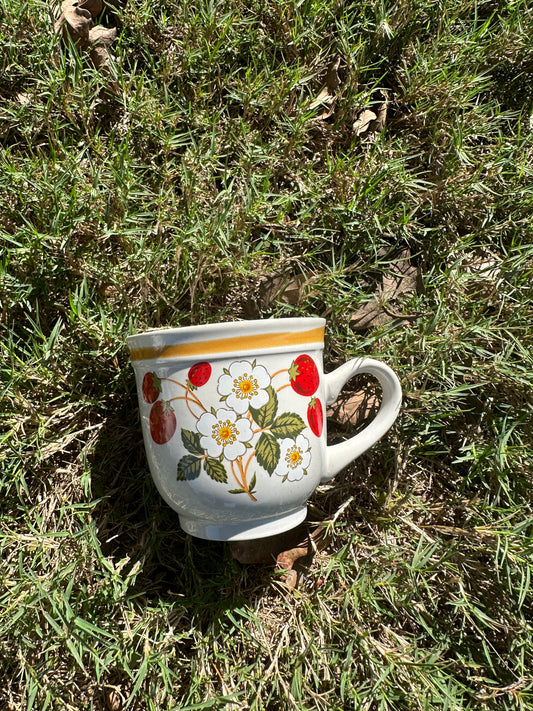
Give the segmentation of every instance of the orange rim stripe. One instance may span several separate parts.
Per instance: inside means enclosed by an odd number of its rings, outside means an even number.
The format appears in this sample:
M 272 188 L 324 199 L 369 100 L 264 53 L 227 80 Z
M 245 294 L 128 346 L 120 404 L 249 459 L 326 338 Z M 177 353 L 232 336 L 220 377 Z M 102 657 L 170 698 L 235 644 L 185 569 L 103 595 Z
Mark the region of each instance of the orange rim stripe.
M 257 334 L 178 344 L 160 347 L 132 348 L 130 353 L 132 361 L 206 355 L 238 351 L 249 351 L 324 342 L 324 326 L 303 332 L 286 332 Z

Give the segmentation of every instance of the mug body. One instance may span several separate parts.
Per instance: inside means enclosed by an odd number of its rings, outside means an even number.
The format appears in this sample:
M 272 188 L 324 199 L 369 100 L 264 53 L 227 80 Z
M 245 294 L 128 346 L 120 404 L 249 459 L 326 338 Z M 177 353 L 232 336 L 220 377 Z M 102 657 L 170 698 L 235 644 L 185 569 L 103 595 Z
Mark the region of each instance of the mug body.
M 151 474 L 162 497 L 178 514 L 182 528 L 191 535 L 214 540 L 242 540 L 274 535 L 298 525 L 306 516 L 306 501 L 320 482 L 325 468 L 326 445 L 325 394 L 322 357 L 325 320 L 318 317 L 235 322 L 152 331 L 128 337 L 127 342 L 135 372 L 144 442 Z

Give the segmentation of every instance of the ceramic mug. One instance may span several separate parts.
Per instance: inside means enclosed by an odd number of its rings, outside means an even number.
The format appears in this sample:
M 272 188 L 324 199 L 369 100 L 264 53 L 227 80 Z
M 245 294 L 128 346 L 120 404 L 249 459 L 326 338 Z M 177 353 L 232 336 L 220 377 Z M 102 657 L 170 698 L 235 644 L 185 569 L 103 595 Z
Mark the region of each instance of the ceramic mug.
M 369 358 L 354 358 L 327 375 L 323 373 L 324 318 L 288 318 L 224 323 L 149 331 L 128 337 L 127 341 L 136 377 L 143 436 L 150 470 L 161 496 L 178 514 L 183 530 L 197 537 L 221 541 L 254 539 L 281 533 L 299 524 L 306 518 L 306 502 L 319 483 L 326 482 L 385 435 L 397 417 L 401 402 L 401 384 L 389 366 Z M 370 424 L 352 438 L 331 446 L 326 446 L 326 407 L 335 401 L 344 383 L 360 372 L 377 377 L 382 389 L 382 400 L 379 412 Z

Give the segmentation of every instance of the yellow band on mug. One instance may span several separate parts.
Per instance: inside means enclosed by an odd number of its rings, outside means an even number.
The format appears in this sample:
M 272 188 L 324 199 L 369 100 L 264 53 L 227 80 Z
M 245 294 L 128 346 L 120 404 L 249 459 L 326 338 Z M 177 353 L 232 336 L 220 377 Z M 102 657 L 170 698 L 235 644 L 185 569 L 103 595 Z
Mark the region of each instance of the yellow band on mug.
M 130 353 L 132 361 L 194 356 L 202 356 L 211 354 L 235 352 L 300 345 L 315 343 L 323 343 L 324 337 L 324 327 L 318 327 L 307 331 L 299 332 L 286 332 L 255 334 L 177 344 L 160 347 L 150 347 L 131 349 Z

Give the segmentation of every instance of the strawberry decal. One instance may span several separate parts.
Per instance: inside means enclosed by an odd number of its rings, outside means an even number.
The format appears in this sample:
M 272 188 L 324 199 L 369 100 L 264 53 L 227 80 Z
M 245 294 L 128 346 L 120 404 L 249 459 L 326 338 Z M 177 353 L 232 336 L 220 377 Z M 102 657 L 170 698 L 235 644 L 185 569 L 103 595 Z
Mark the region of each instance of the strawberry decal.
M 155 372 L 147 372 L 144 376 L 142 384 L 142 392 L 145 402 L 152 404 L 157 400 L 162 391 L 161 384 L 161 380 Z
M 310 428 L 315 435 L 315 436 L 320 437 L 322 433 L 324 421 L 323 408 L 321 401 L 315 397 L 313 397 L 308 405 L 307 416 L 308 423 Z
M 319 375 L 317 367 L 313 360 L 309 355 L 304 354 L 299 356 L 294 360 L 289 369 L 290 384 L 295 392 L 304 396 L 312 396 L 317 390 L 319 383 Z
M 152 406 L 149 418 L 150 431 L 153 441 L 157 444 L 165 444 L 170 440 L 176 431 L 177 423 L 174 411 L 169 401 L 158 400 Z
M 193 388 L 198 388 L 206 384 L 210 378 L 212 370 L 211 365 L 207 362 L 200 362 L 191 367 L 188 373 L 188 381 Z

